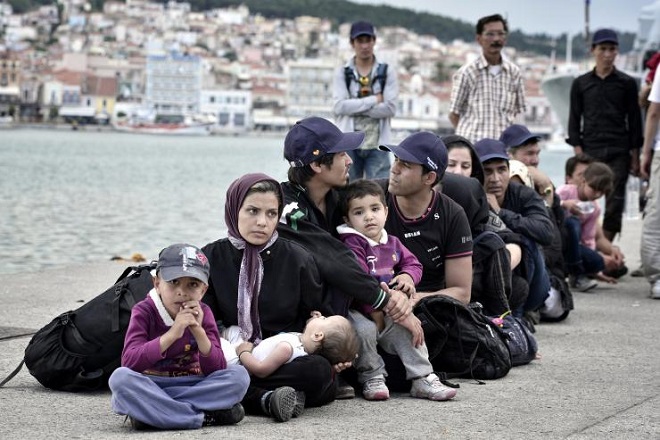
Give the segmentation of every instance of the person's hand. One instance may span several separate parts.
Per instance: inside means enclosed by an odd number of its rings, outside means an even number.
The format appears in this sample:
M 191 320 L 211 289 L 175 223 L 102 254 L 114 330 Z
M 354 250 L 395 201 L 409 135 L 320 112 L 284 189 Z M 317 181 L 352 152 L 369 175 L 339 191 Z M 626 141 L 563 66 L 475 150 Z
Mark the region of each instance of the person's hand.
M 596 274 L 596 279 L 610 284 L 616 284 L 619 282 L 614 278 L 604 274 L 603 272 L 600 272 Z
M 579 204 L 578 200 L 573 199 L 571 200 L 566 200 L 562 201 L 561 206 L 565 209 L 571 214 L 578 216 L 582 214 L 582 212 L 580 208 L 578 202 Z
M 352 366 L 352 362 L 340 362 L 338 363 L 333 365 L 333 370 L 334 368 L 335 373 L 340 373 L 346 369 L 351 367 Z
M 630 169 L 630 173 L 634 176 L 639 177 L 640 173 L 640 160 L 638 154 L 632 154 L 631 158 Z
M 375 95 L 377 99 L 377 102 L 378 104 L 383 102 L 384 101 L 383 94 L 381 93 L 379 93 Z
M 193 315 L 193 310 L 181 307 L 175 318 L 172 326 L 169 331 L 174 335 L 176 339 L 180 339 L 183 335 L 185 330 L 190 327 L 191 329 L 199 325 L 194 314 Z
M 495 213 L 499 214 L 500 209 L 501 209 L 499 204 L 495 195 L 488 193 L 486 194 L 488 202 L 488 203 L 490 207 Z
M 612 245 L 612 250 L 611 255 L 615 262 L 619 267 L 623 265 L 624 263 L 624 258 L 625 258 L 619 247 L 617 246 Z
M 583 150 L 581 146 L 574 146 L 574 155 L 579 155 L 583 153 Z
M 183 303 L 181 309 L 179 313 L 191 314 L 195 319 L 196 323 L 201 326 L 203 321 L 204 313 L 199 302 L 200 301 L 196 301 L 193 300 Z
M 241 343 L 236 346 L 236 354 L 239 355 L 243 352 L 246 351 L 251 352 L 254 348 L 254 344 L 251 342 L 246 341 Z
M 650 149 L 647 153 L 643 153 L 642 156 L 640 168 L 640 177 L 645 180 L 648 180 L 650 177 L 651 169 L 652 155 Z
M 424 342 L 424 335 L 420 320 L 413 314 L 410 314 L 409 316 L 398 323 L 400 325 L 407 329 L 411 332 L 412 336 L 412 342 L 415 347 L 420 347 Z
M 390 294 L 390 298 L 383 310 L 394 322 L 398 322 L 412 313 L 412 308 L 407 296 L 400 291 L 389 288 L 386 283 L 382 282 L 381 287 L 384 291 Z
M 406 294 L 410 298 L 415 292 L 415 286 L 414 282 L 412 278 L 409 274 L 405 273 L 401 273 L 393 278 L 390 284 L 394 289 L 399 290 Z

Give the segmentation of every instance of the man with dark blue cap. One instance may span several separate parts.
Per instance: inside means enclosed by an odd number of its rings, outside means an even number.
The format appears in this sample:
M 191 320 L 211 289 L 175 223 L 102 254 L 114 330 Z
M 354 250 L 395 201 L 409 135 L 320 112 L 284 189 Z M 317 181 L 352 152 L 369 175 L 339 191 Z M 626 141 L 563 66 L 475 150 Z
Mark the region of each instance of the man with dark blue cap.
M 395 157 L 387 186 L 387 201 L 389 212 L 385 228 L 391 234 L 399 238 L 406 247 L 416 256 L 423 266 L 422 280 L 416 285 L 418 299 L 430 295 L 445 294 L 467 304 L 470 300 L 472 277 L 472 239 L 470 225 L 463 209 L 449 197 L 433 189 L 444 175 L 448 160 L 447 148 L 443 142 L 436 134 L 429 132 L 419 132 L 409 136 L 397 145 L 384 145 L 379 148 L 393 152 Z
M 615 175 L 614 190 L 606 196 L 606 204 L 603 222 L 603 233 L 610 242 L 621 230 L 628 174 L 639 175 L 639 149 L 643 142 L 641 114 L 638 104 L 638 81 L 615 68 L 615 62 L 618 51 L 618 36 L 612 29 L 599 29 L 593 34 L 591 51 L 596 64 L 593 70 L 576 78 L 571 86 L 567 143 L 573 146 L 576 154 L 585 153 L 610 166 Z
M 529 284 L 529 294 L 522 310 L 513 311 L 518 316 L 522 316 L 523 312 L 534 312 L 542 307 L 550 289 L 550 282 L 545 266 L 543 255 L 539 247 L 549 245 L 553 238 L 553 223 L 549 216 L 544 202 L 534 190 L 526 186 L 510 181 L 509 159 L 505 144 L 498 140 L 486 138 L 476 142 L 474 146 L 484 169 L 484 188 L 487 194 L 489 204 L 491 209 L 511 231 L 520 234 L 523 238 L 523 260 L 526 273 L 526 278 Z
M 376 37 L 374 26 L 366 21 L 357 21 L 350 27 L 350 43 L 354 51 L 354 56 L 343 66 L 336 70 L 333 85 L 334 113 L 338 127 L 344 132 L 363 131 L 366 135 L 361 148 L 348 152 L 353 162 L 350 172 L 350 180 L 361 178 L 387 178 L 389 171 L 391 155 L 378 149 L 378 145 L 390 142 L 391 134 L 391 118 L 395 115 L 397 106 L 398 84 L 396 71 L 392 70 L 388 72 L 388 64 L 377 61 L 374 52 Z
M 318 117 L 310 117 L 299 121 L 288 132 L 284 144 L 284 156 L 289 164 L 288 181 L 281 184 L 284 196 L 284 209 L 278 230 L 280 235 L 300 244 L 313 254 L 333 309 L 336 314 L 347 316 L 349 306 L 353 299 L 385 311 L 395 322 L 411 313 L 412 307 L 404 294 L 381 285 L 359 266 L 352 252 L 335 236 L 336 226 L 343 222 L 338 207 L 338 190 L 348 183 L 348 171 L 352 163 L 347 153 L 358 148 L 366 136 L 361 132 L 345 133 L 326 119 Z M 355 394 L 352 388 L 343 383 L 338 388 L 337 398 L 352 398 Z M 347 365 L 338 365 L 338 371 Z

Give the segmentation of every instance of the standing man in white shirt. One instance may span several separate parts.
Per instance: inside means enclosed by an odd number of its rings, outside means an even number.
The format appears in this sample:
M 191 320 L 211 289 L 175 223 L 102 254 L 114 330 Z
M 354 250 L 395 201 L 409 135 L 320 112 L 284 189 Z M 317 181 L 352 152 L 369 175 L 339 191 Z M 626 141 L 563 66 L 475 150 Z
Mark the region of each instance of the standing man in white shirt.
M 378 145 L 391 143 L 391 119 L 396 113 L 398 90 L 398 83 L 395 69 L 389 69 L 388 64 L 378 62 L 374 54 L 376 39 L 375 29 L 371 23 L 364 21 L 359 21 L 352 24 L 350 31 L 350 41 L 355 54 L 344 66 L 337 69 L 334 79 L 333 88 L 334 112 L 337 126 L 344 132 L 361 131 L 365 133 L 365 140 L 359 149 L 348 152 L 353 162 L 349 174 L 350 181 L 360 178 L 372 179 L 389 177 L 390 153 L 379 150 Z
M 480 18 L 476 26 L 476 39 L 482 48 L 482 55 L 475 60 L 462 66 L 454 75 L 452 88 L 449 118 L 457 133 L 473 142 L 486 138 L 498 139 L 501 133 L 514 122 L 517 116 L 525 111 L 524 86 L 520 69 L 501 54 L 506 41 L 508 33 L 508 22 L 499 14 Z
M 650 105 L 647 113 L 640 170 L 642 178 L 649 179 L 649 187 L 647 193 L 648 199 L 645 208 L 641 241 L 641 256 L 643 272 L 651 284 L 651 298 L 660 300 L 660 136 L 658 132 L 660 116 L 660 74 L 655 76 L 649 97 Z

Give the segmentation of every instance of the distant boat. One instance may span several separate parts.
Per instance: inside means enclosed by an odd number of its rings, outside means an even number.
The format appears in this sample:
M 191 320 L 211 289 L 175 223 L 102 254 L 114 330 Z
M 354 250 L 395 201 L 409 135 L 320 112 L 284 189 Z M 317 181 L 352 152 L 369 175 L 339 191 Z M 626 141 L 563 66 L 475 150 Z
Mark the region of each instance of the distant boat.
M 134 117 L 115 120 L 112 124 L 115 130 L 124 132 L 150 134 L 169 135 L 210 135 L 214 122 L 210 120 L 197 117 L 178 115 L 169 115 L 167 116 L 156 116 L 152 118 Z

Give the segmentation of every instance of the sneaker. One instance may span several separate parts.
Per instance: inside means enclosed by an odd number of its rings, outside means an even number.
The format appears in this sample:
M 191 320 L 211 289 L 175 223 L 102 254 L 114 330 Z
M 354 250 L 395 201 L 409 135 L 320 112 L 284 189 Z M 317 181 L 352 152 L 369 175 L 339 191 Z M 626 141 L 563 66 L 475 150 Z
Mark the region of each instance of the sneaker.
M 203 426 L 212 426 L 231 425 L 236 424 L 244 418 L 245 414 L 243 407 L 239 402 L 229 409 L 218 410 L 205 412 L 204 417 Z
M 147 424 L 133 417 L 129 416 L 127 416 L 130 422 L 132 429 L 138 431 L 145 431 L 156 430 L 157 428 L 153 426 Z
M 644 272 L 642 267 L 640 265 L 640 267 L 632 271 L 630 275 L 632 277 L 644 277 Z
M 410 393 L 412 397 L 429 399 L 435 401 L 443 401 L 451 399 L 456 395 L 457 391 L 455 388 L 448 387 L 443 384 L 437 376 L 436 374 L 432 373 L 426 377 L 413 380 Z
M 589 278 L 584 275 L 570 275 L 569 280 L 571 288 L 581 292 L 586 292 L 598 286 L 598 284 L 596 281 Z
M 304 411 L 305 405 L 306 396 L 304 392 L 302 391 L 296 391 L 296 403 L 293 410 L 292 417 L 293 418 L 299 417 L 302 413 Z
M 652 285 L 651 290 L 651 298 L 654 299 L 660 299 L 660 280 L 656 280 Z
M 291 419 L 297 402 L 297 397 L 295 389 L 291 387 L 286 386 L 284 387 L 279 387 L 270 393 L 268 405 L 268 412 L 273 418 L 279 422 L 285 422 Z
M 350 385 L 339 375 L 337 378 L 337 388 L 336 392 L 335 399 L 340 400 L 351 399 L 355 397 L 355 392 L 354 388 Z
M 385 383 L 383 375 L 370 379 L 363 384 L 363 396 L 366 400 L 375 401 L 385 400 L 389 399 L 389 390 Z

